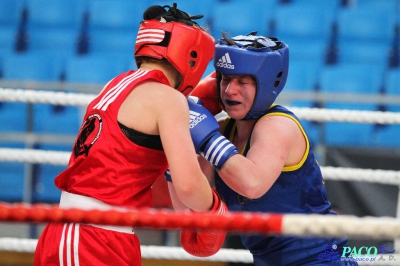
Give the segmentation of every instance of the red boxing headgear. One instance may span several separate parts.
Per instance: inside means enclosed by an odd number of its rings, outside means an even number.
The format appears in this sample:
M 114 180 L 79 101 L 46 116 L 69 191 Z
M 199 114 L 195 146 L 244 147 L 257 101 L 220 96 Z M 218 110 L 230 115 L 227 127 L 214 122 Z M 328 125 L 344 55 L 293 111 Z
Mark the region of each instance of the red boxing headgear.
M 165 58 L 179 71 L 182 76 L 182 81 L 178 88 L 186 97 L 199 82 L 208 64 L 213 57 L 215 46 L 215 41 L 213 37 L 202 29 L 198 27 L 190 26 L 180 22 L 161 22 L 153 19 L 142 21 L 138 33 L 135 46 L 135 58 L 139 56 L 146 56 L 160 59 Z

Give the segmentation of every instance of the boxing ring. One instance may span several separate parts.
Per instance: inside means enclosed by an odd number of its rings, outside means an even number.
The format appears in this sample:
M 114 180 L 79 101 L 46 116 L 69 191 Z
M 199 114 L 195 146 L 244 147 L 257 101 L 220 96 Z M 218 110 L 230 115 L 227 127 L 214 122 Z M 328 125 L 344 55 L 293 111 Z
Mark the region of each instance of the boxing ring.
M 55 205 L 18 203 L 13 204 L 5 203 L 0 203 L 0 222 L 25 223 L 68 222 L 79 222 L 108 225 L 127 225 L 139 228 L 147 228 L 167 230 L 175 230 L 183 228 L 220 229 L 235 233 L 250 233 L 304 236 L 336 237 L 347 236 L 351 238 L 389 240 L 394 241 L 396 253 L 382 255 L 385 259 L 372 264 L 368 261 L 359 261 L 359 265 L 400 265 L 400 259 L 400 225 L 400 189 L 396 217 L 358 217 L 349 215 L 331 216 L 290 214 L 229 213 L 223 216 L 212 214 L 179 213 L 166 209 L 156 209 L 136 211 L 109 211 L 72 209 L 62 210 Z M 341 122 L 383 124 L 400 124 L 400 113 L 372 111 L 341 110 L 309 108 L 296 108 L 290 108 L 300 119 L 318 122 Z M 0 101 L 52 104 L 56 105 L 85 107 L 96 95 L 92 94 L 72 93 L 45 91 L 0 88 Z M 235 262 L 252 263 L 251 254 L 245 250 L 222 249 L 216 254 L 207 258 L 199 258 L 191 256 L 179 247 L 155 246 L 142 246 L 142 258 L 159 259 L 167 259 Z M 400 187 L 400 171 L 381 170 L 320 166 L 325 180 L 358 181 L 391 185 Z M 0 148 L 0 161 L 39 164 L 67 165 L 70 156 L 69 152 L 39 150 L 31 149 Z M 0 238 L 0 251 L 10 251 L 34 253 L 37 239 Z M 394 256 L 397 260 L 390 260 Z

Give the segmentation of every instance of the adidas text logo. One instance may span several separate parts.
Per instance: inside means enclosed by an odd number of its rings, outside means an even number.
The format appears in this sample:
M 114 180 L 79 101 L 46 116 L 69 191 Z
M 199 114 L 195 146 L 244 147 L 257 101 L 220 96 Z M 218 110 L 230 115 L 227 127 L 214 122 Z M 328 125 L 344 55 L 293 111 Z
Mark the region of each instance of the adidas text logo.
M 190 110 L 190 123 L 189 128 L 191 129 L 193 128 L 199 123 L 206 118 L 207 118 L 207 115 L 205 114 L 203 114 Z
M 227 53 L 219 59 L 216 65 L 219 67 L 231 69 L 234 69 L 234 65 L 232 63 L 230 58 L 229 53 Z

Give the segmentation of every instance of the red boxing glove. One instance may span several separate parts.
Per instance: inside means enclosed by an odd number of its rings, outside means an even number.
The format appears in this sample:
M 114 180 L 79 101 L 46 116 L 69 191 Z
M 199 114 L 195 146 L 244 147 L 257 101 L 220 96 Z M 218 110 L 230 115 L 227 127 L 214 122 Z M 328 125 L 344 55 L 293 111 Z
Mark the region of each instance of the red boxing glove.
M 219 251 L 223 244 L 225 240 L 226 235 L 226 231 L 214 230 L 206 230 L 186 229 L 182 229 L 180 236 L 181 245 L 185 251 L 194 256 L 201 257 L 208 257 L 213 255 Z M 217 214 L 224 215 L 228 210 L 226 204 L 222 201 L 217 192 L 213 189 L 212 191 L 213 195 L 214 203 L 212 207 L 211 212 L 215 212 Z
M 191 93 L 190 96 L 195 96 L 201 99 L 204 104 L 204 105 L 214 116 L 221 112 L 222 108 L 219 100 L 216 79 L 216 73 L 215 71 L 210 74 L 201 80 Z

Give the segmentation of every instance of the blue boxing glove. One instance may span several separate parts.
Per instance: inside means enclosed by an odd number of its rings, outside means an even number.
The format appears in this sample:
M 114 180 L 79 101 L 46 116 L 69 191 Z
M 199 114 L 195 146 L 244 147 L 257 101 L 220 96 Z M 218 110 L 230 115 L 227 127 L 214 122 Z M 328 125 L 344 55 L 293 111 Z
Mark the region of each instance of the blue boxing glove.
M 189 102 L 192 102 L 199 105 L 204 106 L 204 103 L 203 102 L 199 97 L 195 96 L 189 96 L 188 99 Z
M 210 162 L 217 171 L 221 169 L 222 165 L 232 156 L 238 153 L 236 147 L 224 136 L 219 132 L 219 125 L 213 115 L 204 107 L 198 104 L 192 99 L 189 96 L 188 101 L 190 113 L 190 124 L 189 126 L 192 139 L 197 153 L 201 154 L 206 160 Z
M 171 182 L 172 182 L 171 174 L 170 173 L 170 169 L 168 168 L 164 173 L 164 177 L 166 181 Z

